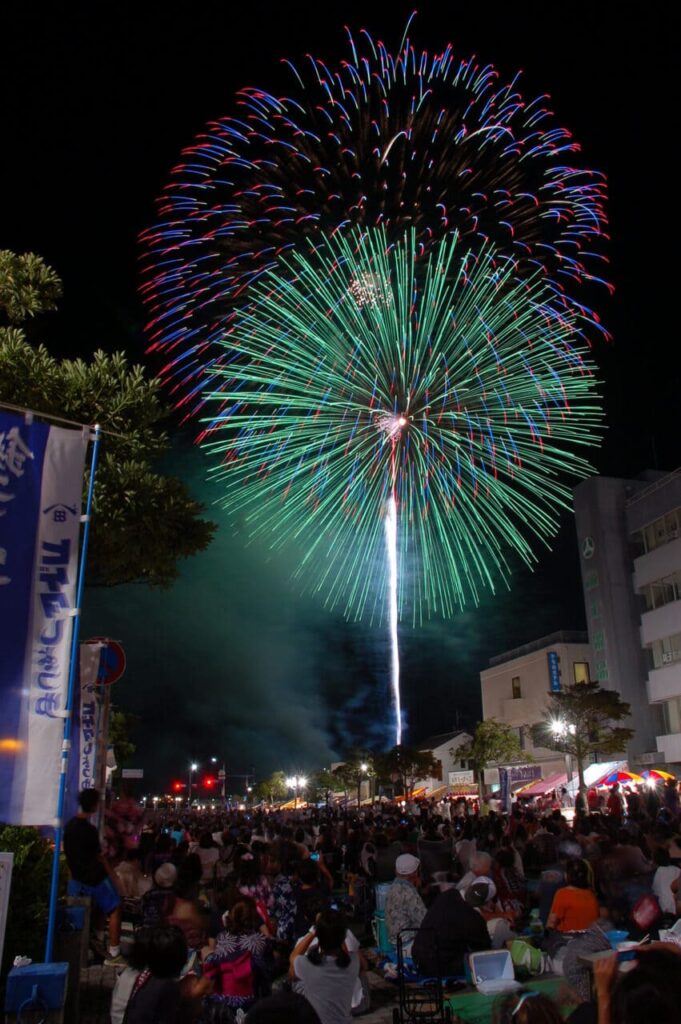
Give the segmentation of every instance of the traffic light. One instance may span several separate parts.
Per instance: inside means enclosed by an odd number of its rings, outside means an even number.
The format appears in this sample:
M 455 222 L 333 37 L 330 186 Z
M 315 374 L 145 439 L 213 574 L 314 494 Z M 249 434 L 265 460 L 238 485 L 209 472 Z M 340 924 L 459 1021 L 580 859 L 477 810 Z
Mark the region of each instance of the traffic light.
M 173 792 L 178 792 L 182 791 L 185 787 L 185 783 L 175 780 L 172 784 L 172 788 Z
M 214 788 L 216 784 L 216 777 L 209 775 L 203 779 L 203 787 L 209 790 Z

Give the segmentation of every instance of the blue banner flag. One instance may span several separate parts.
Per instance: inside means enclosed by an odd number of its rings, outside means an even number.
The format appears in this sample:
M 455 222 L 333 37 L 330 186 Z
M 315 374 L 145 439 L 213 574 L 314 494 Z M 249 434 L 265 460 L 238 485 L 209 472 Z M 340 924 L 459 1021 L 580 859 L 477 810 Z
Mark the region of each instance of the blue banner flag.
M 29 825 L 55 825 L 65 704 L 75 600 L 84 465 L 90 430 L 73 430 L 33 421 L 30 417 L 0 409 L 0 822 Z

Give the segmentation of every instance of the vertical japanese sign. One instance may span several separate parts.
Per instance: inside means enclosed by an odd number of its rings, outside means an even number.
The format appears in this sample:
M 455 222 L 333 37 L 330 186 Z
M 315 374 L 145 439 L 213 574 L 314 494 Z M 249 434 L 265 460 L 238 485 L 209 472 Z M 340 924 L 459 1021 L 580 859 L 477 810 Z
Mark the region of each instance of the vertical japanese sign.
M 511 809 L 511 804 L 512 798 L 511 794 L 509 772 L 507 768 L 503 767 L 499 767 L 500 790 L 499 795 L 501 806 L 501 811 L 505 813 L 509 813 Z
M 73 726 L 67 782 L 65 821 L 78 812 L 78 791 L 87 788 L 98 788 L 97 777 L 97 753 L 99 733 L 102 726 L 102 682 L 100 678 L 101 659 L 104 643 L 87 642 L 79 645 L 79 670 L 74 691 L 72 712 Z
M 550 687 L 550 692 L 561 692 L 561 677 L 559 661 L 559 655 L 553 651 L 547 653 Z
M 64 715 L 77 574 L 82 486 L 88 431 L 66 429 L 39 422 L 27 422 L 23 415 L 0 411 L 0 820 L 13 824 L 50 825 L 55 823 Z

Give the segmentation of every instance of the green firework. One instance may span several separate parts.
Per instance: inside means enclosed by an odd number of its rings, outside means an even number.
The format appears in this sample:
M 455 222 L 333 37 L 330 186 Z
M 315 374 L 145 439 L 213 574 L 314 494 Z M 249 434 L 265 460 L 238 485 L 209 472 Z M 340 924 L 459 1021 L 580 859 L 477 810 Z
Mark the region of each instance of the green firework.
M 265 535 L 273 546 L 292 546 L 300 553 L 298 576 L 349 617 L 383 618 L 387 586 L 383 528 L 387 501 L 393 495 L 398 509 L 399 613 L 417 622 L 433 614 L 449 615 L 509 578 L 511 553 L 532 566 L 537 543 L 547 545 L 556 532 L 558 511 L 571 503 L 570 483 L 592 472 L 584 450 L 599 440 L 601 415 L 593 368 L 579 342 L 577 317 L 556 307 L 542 279 L 518 280 L 513 265 L 488 247 L 474 254 L 453 235 L 423 256 L 413 233 L 392 246 L 381 228 L 328 236 L 305 251 L 288 254 L 253 287 L 253 298 L 224 339 L 230 362 L 214 380 L 204 442 L 215 456 L 213 472 L 225 484 L 224 503 L 250 535 Z

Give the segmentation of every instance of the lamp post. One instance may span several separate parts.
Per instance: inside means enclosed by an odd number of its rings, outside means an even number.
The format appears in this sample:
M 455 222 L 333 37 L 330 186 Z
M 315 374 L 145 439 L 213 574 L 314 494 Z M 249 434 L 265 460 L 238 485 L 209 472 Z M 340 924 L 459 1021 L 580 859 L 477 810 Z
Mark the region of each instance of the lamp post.
M 568 724 L 564 719 L 556 719 L 551 722 L 550 728 L 555 738 L 560 741 L 565 739 L 568 734 L 574 734 L 576 726 Z M 572 782 L 572 766 L 570 753 L 566 750 L 564 750 L 565 763 L 567 780 L 568 784 Z
M 304 790 L 307 784 L 307 778 L 303 776 L 293 776 L 286 779 L 287 788 L 294 789 L 294 810 L 297 810 L 298 799 L 298 795 L 300 791 Z
M 191 806 L 192 791 L 193 779 L 193 773 L 197 770 L 198 766 L 195 762 L 191 762 L 189 767 L 188 786 L 188 806 Z
M 365 762 L 360 763 L 360 776 L 358 781 L 357 802 L 357 812 L 359 816 L 361 801 L 361 787 L 364 776 L 367 776 L 369 765 Z M 369 786 L 370 788 L 370 781 Z

